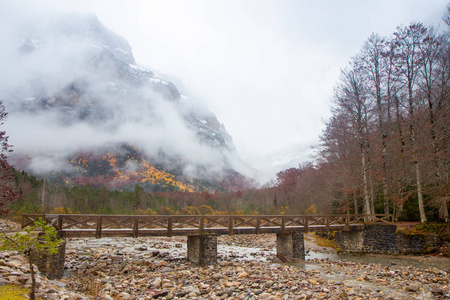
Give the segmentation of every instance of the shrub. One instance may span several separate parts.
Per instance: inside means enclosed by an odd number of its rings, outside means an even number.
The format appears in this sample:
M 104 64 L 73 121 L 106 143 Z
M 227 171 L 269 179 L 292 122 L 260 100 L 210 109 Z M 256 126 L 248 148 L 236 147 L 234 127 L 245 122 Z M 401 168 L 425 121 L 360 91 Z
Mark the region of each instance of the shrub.
M 199 212 L 203 215 L 214 215 L 214 210 L 211 206 L 205 205 L 200 205 L 202 206 L 198 207 Z
M 163 215 L 175 215 L 175 212 L 171 207 L 167 206 L 161 206 L 159 210 L 158 209 L 158 214 Z
M 156 211 L 150 208 L 145 209 L 147 210 L 142 209 L 138 209 L 136 212 L 137 215 L 155 215 L 157 214 Z
M 71 214 L 73 213 L 70 208 L 64 207 L 57 207 L 53 208 L 50 212 L 52 214 Z
M 181 209 L 180 212 L 183 215 L 201 215 L 199 209 L 193 206 L 188 206 Z

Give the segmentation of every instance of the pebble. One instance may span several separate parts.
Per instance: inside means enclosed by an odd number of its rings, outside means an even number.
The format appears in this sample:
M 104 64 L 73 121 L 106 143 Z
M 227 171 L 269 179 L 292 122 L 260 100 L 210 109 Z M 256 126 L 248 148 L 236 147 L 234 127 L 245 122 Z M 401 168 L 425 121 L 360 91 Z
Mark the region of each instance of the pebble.
M 148 248 L 144 253 L 136 249 L 143 241 L 134 242 L 128 238 L 124 243 L 129 244 L 122 249 L 123 260 L 114 267 L 121 270 L 130 265 L 128 274 L 115 274 L 110 266 L 100 265 L 100 259 L 94 254 L 90 256 L 89 264 L 103 276 L 98 276 L 99 281 L 112 282 L 118 291 L 128 293 L 132 299 L 148 299 L 152 298 L 167 299 L 411 299 L 412 296 L 418 299 L 447 299 L 450 294 L 449 270 L 430 269 L 430 270 L 394 265 L 387 267 L 380 265 L 322 259 L 307 260 L 306 265 L 293 265 L 273 263 L 275 243 L 273 236 L 235 236 L 219 237 L 219 244 L 230 246 L 224 254 L 220 252 L 217 266 L 200 267 L 185 261 L 186 248 L 174 245 L 185 244 L 183 238 L 155 238 L 144 241 Z M 79 292 L 85 292 L 86 280 L 81 275 L 85 270 L 76 264 L 77 258 L 70 254 L 68 260 L 74 259 L 72 265 L 74 282 L 70 288 Z M 258 248 L 242 254 L 238 247 L 247 247 L 253 243 L 254 247 L 269 250 L 259 255 L 265 259 L 255 259 L 251 253 L 260 253 Z M 130 264 L 137 254 L 152 267 L 150 273 L 141 264 Z M 115 254 L 100 246 L 97 250 L 107 257 Z M 175 248 L 182 250 L 178 253 L 171 250 Z M 393 290 L 396 295 L 387 297 Z M 182 256 L 173 257 L 173 253 Z M 119 285 L 124 281 L 127 285 Z M 315 248 L 314 252 L 322 250 Z

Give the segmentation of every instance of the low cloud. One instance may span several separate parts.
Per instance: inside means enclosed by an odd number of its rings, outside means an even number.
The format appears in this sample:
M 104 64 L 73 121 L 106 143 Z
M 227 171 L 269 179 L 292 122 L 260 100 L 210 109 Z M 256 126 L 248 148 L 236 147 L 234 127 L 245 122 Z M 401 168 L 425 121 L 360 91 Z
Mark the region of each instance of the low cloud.
M 66 158 L 80 151 L 95 151 L 101 148 L 128 143 L 133 144 L 149 155 L 156 155 L 161 151 L 172 157 L 178 157 L 191 164 L 186 167 L 187 172 L 194 174 L 194 165 L 215 165 L 219 169 L 226 166 L 224 153 L 201 141 L 195 131 L 188 127 L 184 115 L 188 113 L 179 102 L 168 99 L 165 93 L 172 92 L 167 82 L 159 83 L 163 91 L 156 91 L 147 84 L 132 82 L 128 74 L 122 74 L 124 69 L 113 64 L 109 55 L 122 55 L 121 62 L 134 60 L 124 40 L 98 25 L 94 16 L 72 14 L 35 16 L 30 19 L 20 11 L 10 11 L 8 18 L 0 21 L 0 28 L 8 24 L 10 31 L 1 31 L 0 67 L 2 71 L 0 77 L 0 97 L 4 102 L 9 115 L 4 127 L 15 150 L 11 158 L 29 157 L 28 168 L 36 172 L 43 173 L 67 168 Z M 100 39 L 93 39 L 89 35 Z

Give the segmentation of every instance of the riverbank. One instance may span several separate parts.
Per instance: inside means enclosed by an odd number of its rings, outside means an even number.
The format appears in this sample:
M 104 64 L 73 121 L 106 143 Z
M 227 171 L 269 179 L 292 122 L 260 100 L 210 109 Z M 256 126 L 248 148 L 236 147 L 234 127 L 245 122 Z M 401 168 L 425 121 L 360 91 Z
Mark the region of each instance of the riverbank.
M 338 255 L 333 249 L 320 247 L 315 244 L 311 236 L 307 237 L 305 246 L 308 253 L 305 262 L 290 265 L 281 263 L 275 256 L 275 235 L 242 236 L 219 236 L 218 261 L 217 266 L 198 267 L 185 260 L 186 245 L 185 238 L 134 239 L 69 241 L 67 254 L 68 278 L 64 280 L 70 288 L 86 294 L 90 293 L 102 299 L 150 299 L 154 298 L 167 299 L 448 299 L 450 295 L 449 279 L 450 270 L 446 268 L 402 266 L 397 263 L 387 266 L 382 264 L 334 260 L 327 257 Z M 447 262 L 447 258 L 438 258 L 443 262 Z
M 450 258 L 427 256 L 352 255 L 348 254 L 341 255 L 331 248 L 317 246 L 312 235 L 305 236 L 306 261 L 295 264 L 283 264 L 275 257 L 275 235 L 236 235 L 234 236 L 219 236 L 218 241 L 218 262 L 216 266 L 199 267 L 186 261 L 186 237 L 138 238 L 67 239 L 66 258 L 66 277 L 57 281 L 51 281 L 39 276 L 39 296 L 43 299 L 176 299 L 450 299 Z M 0 284 L 11 283 L 22 285 L 29 285 L 26 263 L 15 253 L 4 251 L 0 257 Z

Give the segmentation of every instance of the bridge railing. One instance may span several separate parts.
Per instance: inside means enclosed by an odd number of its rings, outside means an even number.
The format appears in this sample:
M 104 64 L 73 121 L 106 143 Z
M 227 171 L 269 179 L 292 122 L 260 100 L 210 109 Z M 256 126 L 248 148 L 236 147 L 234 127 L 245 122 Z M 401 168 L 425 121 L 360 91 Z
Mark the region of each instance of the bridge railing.
M 206 233 L 225 234 L 249 234 L 272 233 L 299 231 L 317 231 L 348 230 L 361 228 L 366 223 L 391 223 L 392 215 L 377 214 L 369 215 L 248 215 L 205 215 L 201 216 L 183 215 L 102 215 L 66 214 L 27 214 L 22 217 L 22 228 L 27 227 L 40 218 L 51 224 L 65 237 L 85 237 L 128 236 L 134 237 L 145 236 L 201 235 Z

